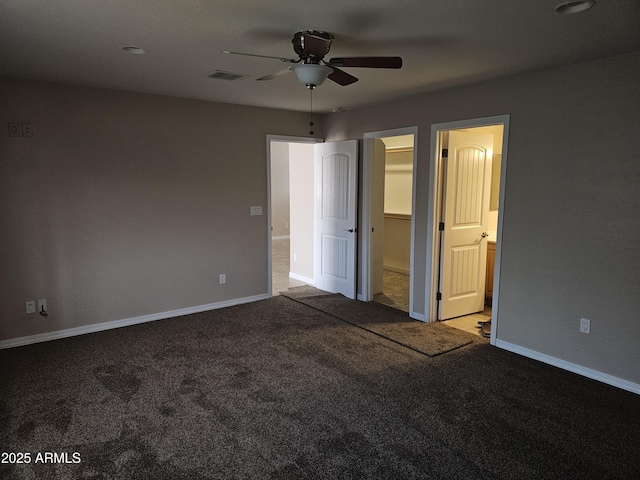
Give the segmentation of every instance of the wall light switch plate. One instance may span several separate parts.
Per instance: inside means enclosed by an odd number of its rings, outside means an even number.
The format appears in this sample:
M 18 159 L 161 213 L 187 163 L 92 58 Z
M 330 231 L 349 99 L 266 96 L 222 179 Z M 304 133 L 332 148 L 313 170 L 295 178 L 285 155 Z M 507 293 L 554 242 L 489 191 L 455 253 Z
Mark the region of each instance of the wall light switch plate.
M 250 215 L 253 216 L 261 216 L 262 214 L 262 206 L 251 206 L 250 209 Z
M 590 332 L 590 320 L 585 318 L 581 318 L 580 321 L 580 332 L 583 333 L 589 334 Z

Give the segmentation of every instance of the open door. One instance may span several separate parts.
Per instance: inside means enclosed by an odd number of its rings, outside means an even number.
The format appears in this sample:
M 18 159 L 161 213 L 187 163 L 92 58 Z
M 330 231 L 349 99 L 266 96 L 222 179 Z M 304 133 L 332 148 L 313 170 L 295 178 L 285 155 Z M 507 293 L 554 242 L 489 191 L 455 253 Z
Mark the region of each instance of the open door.
M 443 158 L 445 174 L 442 237 L 440 283 L 441 300 L 439 304 L 438 319 L 444 320 L 481 311 L 484 309 L 487 248 L 487 235 L 492 157 L 493 151 L 493 135 L 451 131 L 449 135 L 448 158 Z
M 315 268 L 315 286 L 320 289 L 334 293 L 340 293 L 349 298 L 356 299 L 357 198 L 357 140 L 323 143 L 315 145 L 315 237 L 314 246 Z

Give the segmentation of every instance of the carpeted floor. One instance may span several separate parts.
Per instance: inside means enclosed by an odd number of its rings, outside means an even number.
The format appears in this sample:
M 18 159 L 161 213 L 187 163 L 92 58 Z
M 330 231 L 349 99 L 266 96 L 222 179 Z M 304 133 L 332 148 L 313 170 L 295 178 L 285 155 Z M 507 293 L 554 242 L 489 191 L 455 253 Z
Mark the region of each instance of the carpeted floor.
M 0 463 L 0 479 L 441 479 L 589 479 L 640 478 L 640 396 L 497 349 L 480 340 L 432 358 L 291 299 L 281 296 L 264 301 L 41 344 L 0 351 L 0 451 L 31 454 L 30 464 Z
M 469 344 L 478 340 L 475 336 L 442 323 L 427 323 L 414 320 L 409 317 L 407 313 L 392 307 L 376 302 L 355 302 L 339 294 L 331 294 L 307 285 L 290 289 L 282 295 L 329 314 L 339 319 L 401 345 L 431 357 L 445 353 Z

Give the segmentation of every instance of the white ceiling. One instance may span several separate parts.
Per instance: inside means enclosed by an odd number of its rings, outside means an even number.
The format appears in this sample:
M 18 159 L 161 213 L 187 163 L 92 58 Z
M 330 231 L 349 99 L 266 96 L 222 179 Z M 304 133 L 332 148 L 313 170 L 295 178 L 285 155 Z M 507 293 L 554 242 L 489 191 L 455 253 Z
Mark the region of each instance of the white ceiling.
M 254 80 L 287 67 L 278 60 L 225 55 L 221 49 L 286 57 L 295 56 L 290 39 L 296 31 L 307 29 L 324 30 L 336 35 L 328 57 L 402 55 L 405 64 L 401 70 L 345 69 L 361 80 L 345 88 L 328 81 L 313 92 L 313 111 L 329 111 L 333 106 L 351 109 L 421 92 L 640 51 L 640 0 L 598 0 L 593 9 L 577 15 L 558 15 L 552 9 L 563 0 L 329 0 L 313 2 L 295 0 L 27 0 L 0 0 L 0 76 L 34 79 L 214 101 L 304 111 L 310 109 L 310 92 L 291 73 L 266 82 Z M 249 75 L 237 81 L 212 80 L 204 76 L 215 69 Z M 131 55 L 121 49 L 127 45 L 138 45 L 149 51 L 146 55 Z

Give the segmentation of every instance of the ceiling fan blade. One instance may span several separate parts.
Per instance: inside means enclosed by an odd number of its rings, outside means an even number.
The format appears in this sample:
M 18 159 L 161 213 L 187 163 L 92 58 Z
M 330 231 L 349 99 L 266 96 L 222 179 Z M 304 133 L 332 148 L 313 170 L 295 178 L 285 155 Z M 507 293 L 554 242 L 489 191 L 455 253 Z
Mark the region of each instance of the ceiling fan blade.
M 286 63 L 296 63 L 300 61 L 299 59 L 294 59 L 282 57 L 262 55 L 256 54 L 247 53 L 230 51 L 226 50 L 222 50 L 221 53 L 227 54 L 247 56 L 262 58 L 278 59 L 279 60 Z
M 385 68 L 398 69 L 402 67 L 403 62 L 401 57 L 341 57 L 337 58 L 331 58 L 328 63 L 330 66 L 347 67 Z
M 270 80 L 280 76 L 288 73 L 292 71 L 291 68 L 287 68 L 271 74 L 269 75 L 264 76 L 255 80 L 260 81 Z
M 327 78 L 342 86 L 346 86 L 354 83 L 358 81 L 358 78 L 351 75 L 344 71 L 339 69 L 332 65 L 327 65 L 334 70 Z

